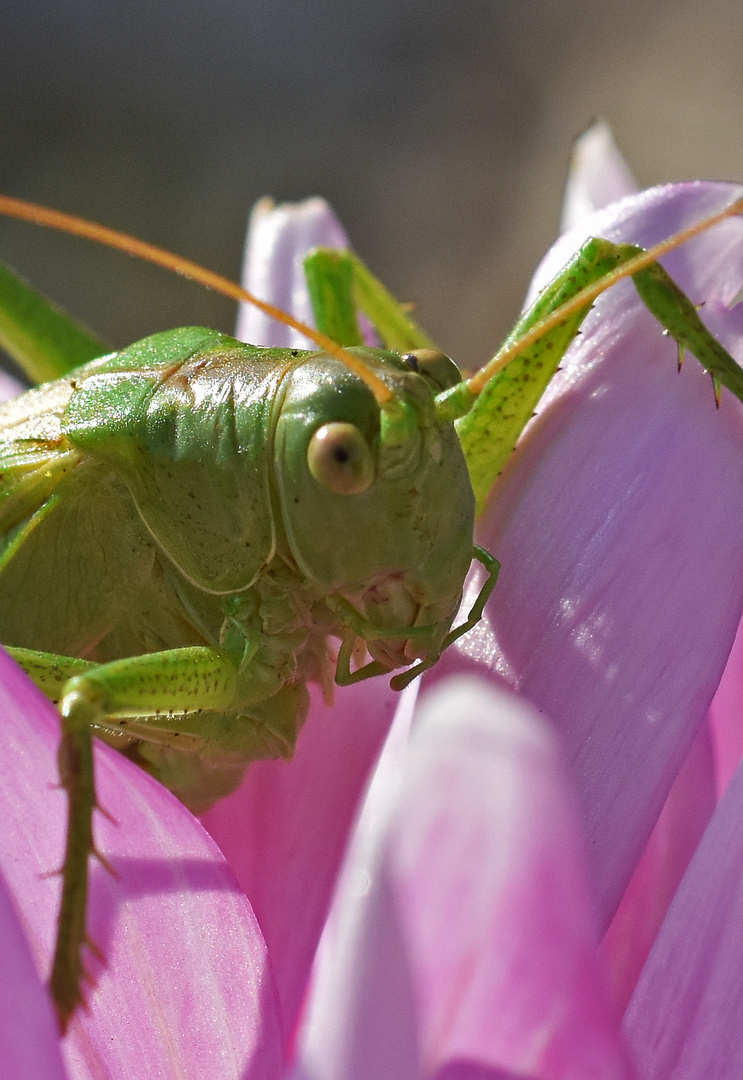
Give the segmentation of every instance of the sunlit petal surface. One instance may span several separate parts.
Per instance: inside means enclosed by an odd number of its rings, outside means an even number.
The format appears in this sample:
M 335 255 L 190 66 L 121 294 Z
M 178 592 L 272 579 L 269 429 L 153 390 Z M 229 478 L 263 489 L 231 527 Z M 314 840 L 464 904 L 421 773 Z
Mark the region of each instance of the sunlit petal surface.
M 588 835 L 591 865 L 602 921 L 610 921 L 721 677 L 743 608 L 743 568 L 739 543 L 743 527 L 743 422 L 739 403 L 724 391 L 721 407 L 716 410 L 709 378 L 691 357 L 677 374 L 675 348 L 636 297 L 631 283 L 620 284 L 601 297 L 546 400 L 496 487 L 478 535 L 502 563 L 502 574 L 483 621 L 460 645 L 459 660 L 447 655 L 441 668 L 451 670 L 468 661 L 495 673 L 554 720 L 565 742 Z M 650 244 L 732 201 L 742 190 L 731 185 L 696 183 L 656 189 L 629 198 L 597 214 L 558 242 L 539 270 L 536 283 L 547 281 L 586 234 Z M 668 258 L 668 267 L 697 304 L 705 301 L 704 318 L 735 356 L 743 356 L 743 308 L 727 308 L 743 283 L 743 222 L 733 219 Z
M 113 751 L 101 746 L 96 757 L 98 798 L 114 822 L 97 813 L 95 822 L 97 843 L 118 876 L 114 877 L 97 864 L 92 867 L 88 928 L 102 960 L 89 953 L 87 964 L 93 982 L 87 992 L 89 1012 L 76 1013 L 62 1047 L 70 1078 L 194 1077 L 216 1076 L 268 1080 L 281 1074 L 282 1046 L 277 1003 L 264 943 L 249 906 L 225 862 L 198 822 L 164 789 Z M 60 878 L 48 874 L 61 864 L 66 796 L 55 785 L 58 720 L 55 712 L 3 654 L 1 662 L 4 753 L 0 789 L 0 863 L 23 924 L 38 972 L 48 974 L 60 887 Z
M 672 897 L 715 807 L 715 792 L 723 792 L 743 750 L 741 658 L 743 654 L 743 636 L 740 629 L 717 692 L 710 707 L 709 722 L 702 724 L 681 770 L 677 776 L 645 850 L 600 947 L 609 969 L 613 995 L 618 1008 L 625 1009 Z M 564 195 L 561 225 L 564 231 L 578 225 L 591 213 L 639 189 L 606 123 L 600 120 L 591 125 L 574 146 Z
M 596 954 L 596 942 L 578 812 L 553 734 L 534 713 L 514 698 L 474 680 L 458 680 L 434 689 L 417 716 L 409 747 L 393 746 L 392 761 L 383 759 L 367 799 L 320 952 L 314 987 L 303 1028 L 297 1077 L 303 1080 L 409 1080 L 432 1076 L 496 1078 L 515 1075 L 546 1080 L 609 1080 L 630 1075 Z

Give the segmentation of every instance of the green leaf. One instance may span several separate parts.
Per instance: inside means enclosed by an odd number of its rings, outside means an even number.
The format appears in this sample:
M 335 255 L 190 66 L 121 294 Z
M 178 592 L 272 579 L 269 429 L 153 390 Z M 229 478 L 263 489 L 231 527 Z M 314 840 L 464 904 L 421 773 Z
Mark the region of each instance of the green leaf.
M 17 363 L 33 383 L 39 384 L 61 377 L 78 365 L 107 353 L 111 349 L 100 339 L 70 318 L 64 312 L 0 262 L 0 344 Z

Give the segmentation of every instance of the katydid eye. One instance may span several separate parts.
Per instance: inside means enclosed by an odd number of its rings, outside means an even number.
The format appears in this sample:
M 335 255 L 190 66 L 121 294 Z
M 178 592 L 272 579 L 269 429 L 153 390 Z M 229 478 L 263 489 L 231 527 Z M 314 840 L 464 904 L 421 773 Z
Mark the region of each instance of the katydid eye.
M 370 448 L 358 428 L 347 422 L 332 422 L 321 427 L 313 434 L 308 447 L 307 457 L 310 473 L 319 484 L 336 494 L 345 495 L 357 495 L 368 489 L 374 478 L 374 462 Z
M 422 374 L 432 380 L 442 390 L 450 389 L 461 381 L 462 376 L 458 367 L 452 359 L 438 350 L 427 348 L 412 351 L 404 354 L 401 358 L 411 370 Z

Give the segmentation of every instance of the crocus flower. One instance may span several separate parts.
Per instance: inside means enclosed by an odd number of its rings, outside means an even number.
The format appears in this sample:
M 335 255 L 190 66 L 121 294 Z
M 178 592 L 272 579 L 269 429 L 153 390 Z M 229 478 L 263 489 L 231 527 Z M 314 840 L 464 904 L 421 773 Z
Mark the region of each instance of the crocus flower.
M 253 765 L 241 789 L 204 817 L 230 867 L 189 814 L 158 786 L 103 746 L 98 756 L 99 799 L 118 824 L 96 815 L 97 842 L 119 879 L 96 865 L 92 877 L 89 929 L 104 959 L 91 958 L 90 1014 L 75 1017 L 57 1059 L 49 1009 L 14 920 L 0 904 L 0 939 L 18 966 L 16 1011 L 0 1046 L 40 1050 L 35 1076 L 280 1076 L 285 1051 L 295 1056 L 289 1073 L 305 1080 L 571 1078 L 738 1076 L 743 1064 L 743 1016 L 738 992 L 743 779 L 734 779 L 714 809 L 713 733 L 731 726 L 722 703 L 716 728 L 703 727 L 743 610 L 743 563 L 737 551 L 743 512 L 743 418 L 727 391 L 716 410 L 709 380 L 691 358 L 677 374 L 674 349 L 625 283 L 602 297 L 494 491 L 477 538 L 502 561 L 501 577 L 481 623 L 424 680 L 420 710 L 411 687 L 399 702 L 382 679 L 343 689 L 331 710 L 316 693 L 293 761 Z M 4 829 L 0 867 L 37 972 L 47 971 L 59 881 L 38 876 L 59 863 L 65 798 L 53 788 L 56 717 L 37 694 L 10 676 L 5 704 Z M 686 184 L 635 194 L 573 223 L 539 269 L 531 291 L 543 285 L 590 233 L 648 245 L 742 195 L 733 185 Z M 743 318 L 733 303 L 743 283 L 743 225 L 731 220 L 668 258 L 668 266 L 733 355 L 743 356 Z M 267 284 L 294 274 L 298 211 L 262 211 L 251 241 L 251 273 L 266 259 Z M 339 227 L 323 204 L 312 204 L 312 242 L 338 243 Z M 262 252 L 259 229 L 283 219 L 289 221 L 274 260 Z M 651 908 L 641 957 L 621 947 Z M 596 206 L 603 182 L 584 185 Z M 650 837 L 664 805 L 666 828 Z M 612 169 L 598 154 L 598 176 Z M 358 801 L 373 774 L 357 823 Z

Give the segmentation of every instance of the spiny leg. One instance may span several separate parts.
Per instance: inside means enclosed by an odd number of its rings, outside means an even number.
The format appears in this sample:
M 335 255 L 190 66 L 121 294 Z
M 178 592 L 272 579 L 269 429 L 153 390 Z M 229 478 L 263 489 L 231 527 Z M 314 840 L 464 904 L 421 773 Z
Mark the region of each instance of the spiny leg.
M 68 681 L 76 676 L 95 669 L 99 666 L 95 662 L 74 657 L 69 657 L 23 648 L 4 646 L 6 652 L 19 664 L 34 683 L 55 705 L 60 701 L 64 688 Z
M 81 985 L 85 974 L 82 959 L 82 949 L 87 940 L 86 929 L 86 916 L 88 885 L 88 857 L 95 852 L 92 827 L 92 814 L 96 804 L 94 784 L 91 727 L 85 724 L 66 725 L 63 717 L 63 732 L 58 754 L 58 765 L 61 785 L 67 793 L 68 813 L 65 852 L 62 873 L 62 893 L 54 955 L 49 986 L 63 1033 L 75 1009 L 82 1001 Z
M 631 245 L 617 245 L 603 239 L 590 238 L 522 316 L 494 358 L 469 379 L 437 396 L 437 413 L 440 418 L 455 420 L 480 513 L 495 481 L 597 296 L 625 273 L 631 277 L 643 302 L 682 350 L 688 349 L 711 375 L 718 395 L 721 383 L 743 401 L 743 374 L 737 363 L 716 340 L 702 322 L 694 306 L 657 262 L 632 270 L 633 265 L 649 253 Z

